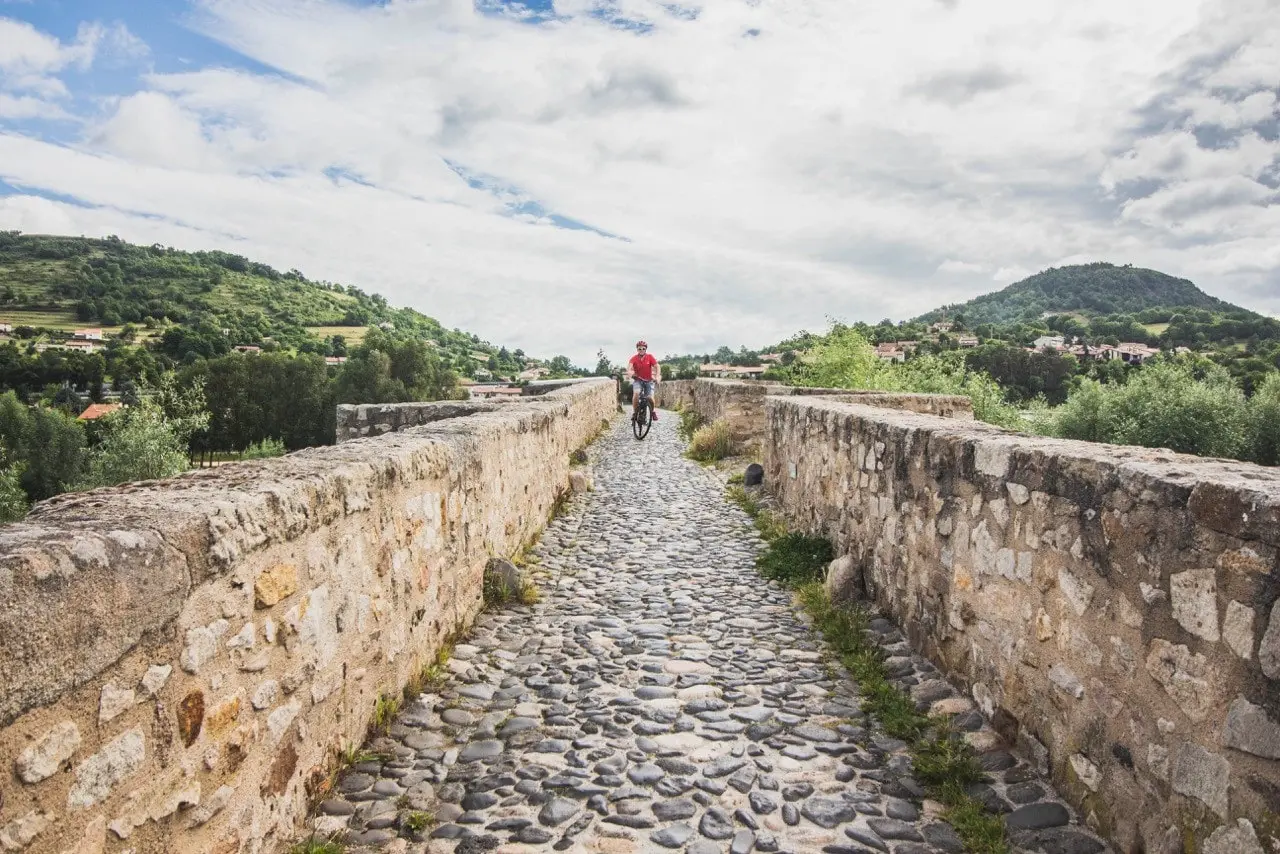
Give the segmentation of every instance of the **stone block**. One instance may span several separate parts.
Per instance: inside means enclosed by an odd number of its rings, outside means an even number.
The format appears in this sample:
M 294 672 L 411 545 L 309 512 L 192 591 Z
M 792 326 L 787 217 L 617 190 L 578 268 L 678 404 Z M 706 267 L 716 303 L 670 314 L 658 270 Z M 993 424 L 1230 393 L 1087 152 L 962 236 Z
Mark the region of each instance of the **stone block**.
M 1058 586 L 1068 604 L 1077 616 L 1082 616 L 1088 608 L 1095 594 L 1094 586 L 1088 582 L 1081 579 L 1064 569 L 1060 569 L 1058 573 Z
M 1203 654 L 1192 654 L 1186 645 L 1174 645 L 1164 639 L 1156 638 L 1151 641 L 1149 653 L 1145 663 L 1148 674 L 1157 681 L 1192 721 L 1203 721 L 1214 704 L 1217 692 L 1214 687 L 1219 682 L 1214 671 Z
M 1258 659 L 1264 674 L 1271 679 L 1280 680 L 1280 599 L 1272 606 L 1268 627 L 1264 634 L 1259 648 Z
M 1217 642 L 1220 638 L 1217 606 L 1215 570 L 1190 570 L 1172 575 L 1170 579 L 1170 599 L 1174 619 L 1187 631 L 1208 641 Z
M 255 596 L 255 607 L 260 608 L 270 608 L 298 591 L 298 568 L 294 564 L 275 564 L 261 573 L 255 582 L 254 590 Z
M 81 744 L 81 735 L 75 723 L 66 721 L 56 725 L 42 737 L 19 754 L 15 764 L 15 769 L 18 776 L 24 783 L 32 784 L 37 783 L 55 774 L 74 754 Z
M 108 682 L 103 688 L 100 695 L 99 712 L 99 723 L 101 724 L 109 722 L 136 704 L 136 695 L 133 689 L 121 689 L 116 687 L 114 683 Z
M 1078 700 L 1083 698 L 1085 691 L 1084 687 L 1079 678 L 1069 669 L 1060 663 L 1056 663 L 1049 670 L 1049 680 L 1062 692 Z
M 1204 854 L 1266 854 L 1258 838 L 1252 823 L 1246 819 L 1240 817 L 1235 824 L 1225 824 L 1215 829 L 1205 842 L 1202 850 Z
M 1223 639 L 1227 644 L 1237 655 L 1246 660 L 1251 658 L 1254 639 L 1254 626 L 1255 612 L 1250 608 L 1232 599 L 1228 603 L 1222 629 Z
M 170 678 L 173 669 L 171 665 L 154 665 L 149 667 L 141 682 L 141 687 L 146 694 L 151 697 L 157 696 Z
M 1269 718 L 1264 709 L 1251 703 L 1243 697 L 1237 697 L 1228 710 L 1224 728 L 1223 743 L 1228 747 L 1270 759 L 1280 759 L 1280 725 Z
M 185 638 L 186 644 L 180 658 L 180 665 L 187 673 L 198 675 L 202 667 L 217 656 L 219 641 L 229 628 L 229 623 L 224 619 L 219 619 L 208 625 L 196 627 L 187 631 Z
M 593 483 L 591 475 L 584 471 L 574 470 L 569 473 L 569 482 L 571 491 L 576 494 L 580 494 L 588 492 L 593 489 Z
M 21 851 L 25 849 L 41 835 L 53 822 L 56 817 L 52 814 L 32 810 L 0 827 L 0 850 L 7 851 Z
M 1229 806 L 1230 763 L 1220 755 L 1208 751 L 1194 743 L 1184 742 L 1176 751 L 1171 769 L 1171 784 L 1174 791 L 1201 801 L 1222 818 L 1226 818 Z
M 844 555 L 834 560 L 828 565 L 825 577 L 825 590 L 833 602 L 845 602 L 860 598 L 863 594 L 863 586 L 862 568 L 851 555 Z
M 141 728 L 135 728 L 122 734 L 102 747 L 100 751 L 82 762 L 74 771 L 75 781 L 70 790 L 67 801 L 68 807 L 73 810 L 91 807 L 107 798 L 116 786 L 141 766 L 145 758 L 145 739 Z

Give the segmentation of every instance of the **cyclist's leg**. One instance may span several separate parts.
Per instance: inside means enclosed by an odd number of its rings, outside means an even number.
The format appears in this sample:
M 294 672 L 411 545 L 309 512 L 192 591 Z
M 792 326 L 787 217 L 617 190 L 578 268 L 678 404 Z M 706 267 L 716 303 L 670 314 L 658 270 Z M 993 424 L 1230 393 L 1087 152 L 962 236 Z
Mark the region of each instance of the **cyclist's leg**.
M 633 379 L 632 383 L 633 401 L 633 415 L 638 412 L 639 408 L 640 388 L 639 381 Z
M 655 398 L 656 390 L 656 385 L 650 381 L 647 388 L 648 392 L 648 402 L 650 413 L 650 419 L 655 422 L 659 419 L 656 410 L 656 402 Z

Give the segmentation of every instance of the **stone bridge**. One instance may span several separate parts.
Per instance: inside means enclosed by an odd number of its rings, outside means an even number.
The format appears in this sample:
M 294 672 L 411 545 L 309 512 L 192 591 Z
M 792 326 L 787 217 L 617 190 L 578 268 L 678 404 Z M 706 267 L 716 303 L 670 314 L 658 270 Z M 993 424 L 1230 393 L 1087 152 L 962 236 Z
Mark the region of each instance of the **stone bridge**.
M 583 381 L 503 404 L 347 408 L 339 412 L 339 446 L 47 501 L 24 523 L 0 528 L 0 762 L 0 852 L 282 852 L 308 832 L 386 851 L 857 851 L 959 851 L 959 839 L 911 777 L 910 757 L 860 710 L 856 684 L 841 672 L 785 593 L 753 574 L 759 541 L 716 477 L 682 458 L 668 418 L 640 445 L 616 425 L 589 450 L 596 489 L 569 499 L 574 452 L 600 436 L 617 411 L 612 381 Z M 666 383 L 666 398 L 728 421 L 739 441 L 763 453 L 767 486 L 792 525 L 829 537 L 855 570 L 836 580 L 881 609 L 872 634 L 894 661 L 894 678 L 923 704 L 954 712 L 990 775 L 974 793 L 1006 816 L 1016 848 L 1080 854 L 1116 849 L 1280 854 L 1280 605 L 1280 476 L 1261 467 L 1019 436 L 974 423 L 962 398 L 805 393 L 758 383 Z M 482 613 L 484 568 L 491 558 L 519 555 L 543 533 L 529 554 L 541 602 Z

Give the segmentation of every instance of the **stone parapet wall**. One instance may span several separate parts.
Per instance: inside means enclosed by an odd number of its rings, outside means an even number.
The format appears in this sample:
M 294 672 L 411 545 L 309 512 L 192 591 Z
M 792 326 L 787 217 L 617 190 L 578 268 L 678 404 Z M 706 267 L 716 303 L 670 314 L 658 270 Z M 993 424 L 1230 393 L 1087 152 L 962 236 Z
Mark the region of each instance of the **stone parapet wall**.
M 465 628 L 481 608 L 483 568 L 491 555 L 510 555 L 540 529 L 569 482 L 570 455 L 615 414 L 614 384 L 607 379 L 385 435 L 153 482 L 64 496 L 39 505 L 27 521 L 0 528 L 0 814 L 0 851 L 198 854 L 279 851 L 325 784 L 337 749 L 363 741 L 379 695 L 397 695 L 449 636 Z
M 868 405 L 938 415 L 943 417 L 972 420 L 973 416 L 972 404 L 967 397 L 789 386 L 771 382 L 712 379 L 665 381 L 658 386 L 657 405 L 667 408 L 693 407 L 709 422 L 722 419 L 727 422 L 737 444 L 748 453 L 759 449 L 765 437 L 765 400 L 770 397 L 811 396 L 837 396 L 840 400 L 859 401 Z
M 448 419 L 468 416 L 481 412 L 493 411 L 501 404 L 497 403 L 473 401 L 441 401 L 420 403 L 342 405 L 336 406 L 336 420 L 335 439 L 338 444 L 354 439 L 385 434 Z
M 1045 439 L 1003 432 L 994 427 L 828 400 L 770 397 L 766 403 L 765 482 L 792 523 L 833 539 L 838 553 L 852 555 L 860 571 L 853 584 L 903 625 L 913 644 L 966 686 L 1004 735 L 1046 768 L 1087 819 L 1125 851 L 1227 853 L 1238 831 L 1215 830 L 1245 819 L 1267 851 L 1280 849 L 1280 470 L 1154 450 Z

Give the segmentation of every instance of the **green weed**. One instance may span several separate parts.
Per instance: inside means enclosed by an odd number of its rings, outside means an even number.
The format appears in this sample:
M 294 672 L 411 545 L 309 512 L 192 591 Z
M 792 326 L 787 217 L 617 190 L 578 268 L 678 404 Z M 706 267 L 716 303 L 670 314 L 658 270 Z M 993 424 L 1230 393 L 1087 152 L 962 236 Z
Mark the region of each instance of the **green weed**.
M 825 568 L 834 558 L 832 546 L 827 539 L 798 533 L 787 533 L 772 539 L 767 550 L 757 558 L 757 567 L 762 575 L 790 587 L 796 587 L 821 578 Z
M 415 834 L 419 834 L 435 823 L 434 815 L 428 812 L 422 811 L 412 811 L 405 817 L 403 822 L 405 827 L 411 832 Z
M 374 715 L 371 725 L 372 732 L 384 735 L 389 735 L 391 727 L 401 708 L 402 702 L 400 696 L 390 695 L 381 695 L 375 703 Z

